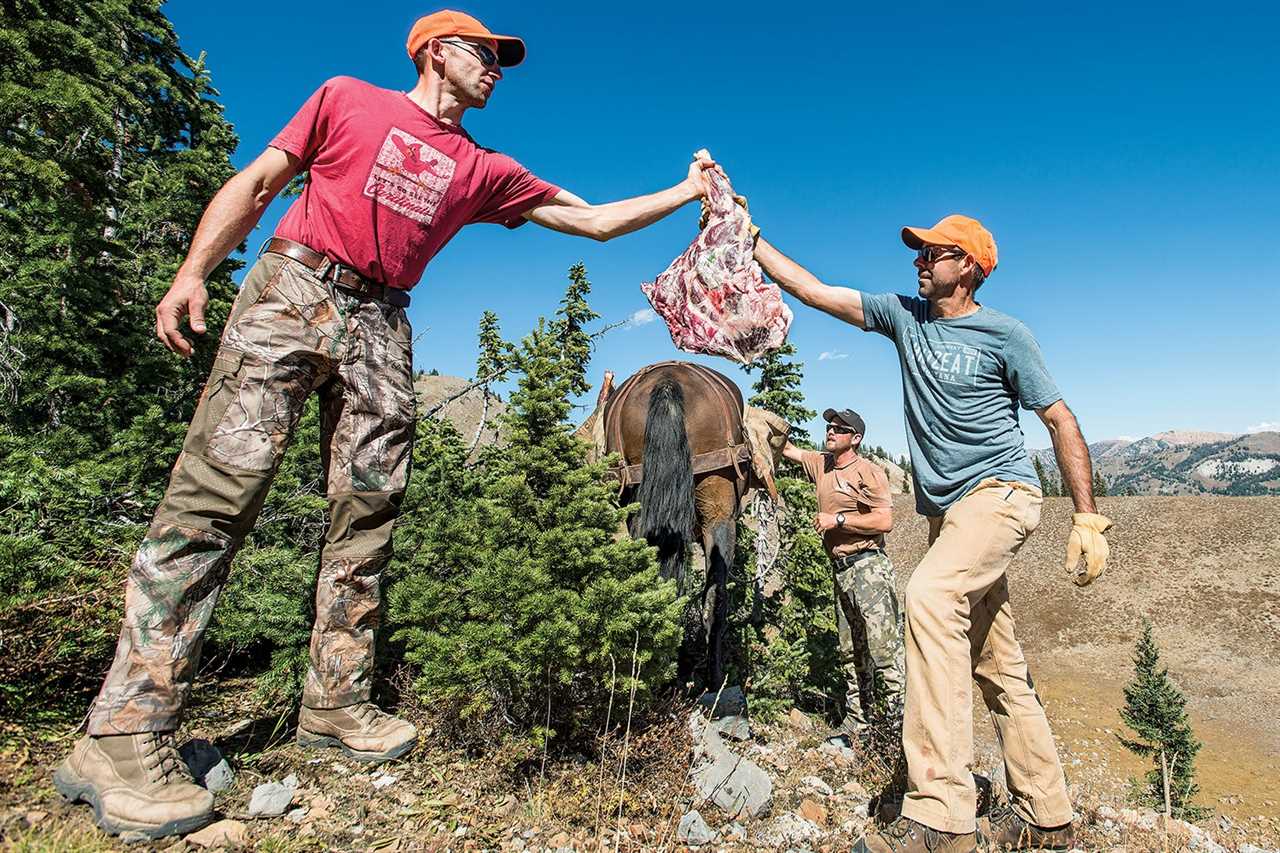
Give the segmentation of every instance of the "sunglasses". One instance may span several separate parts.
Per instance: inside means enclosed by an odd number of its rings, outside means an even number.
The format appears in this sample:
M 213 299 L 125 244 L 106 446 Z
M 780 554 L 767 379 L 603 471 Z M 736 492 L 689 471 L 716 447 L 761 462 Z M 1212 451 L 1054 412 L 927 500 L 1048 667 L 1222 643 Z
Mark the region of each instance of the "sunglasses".
M 949 246 L 926 245 L 917 250 L 918 258 L 926 264 L 932 264 L 944 259 L 951 258 L 963 258 L 967 253 L 957 247 Z
M 839 434 L 852 434 L 856 431 L 851 428 L 830 423 L 826 424 L 826 431 L 831 432 L 835 432 Z
M 498 56 L 495 51 L 490 48 L 486 45 L 470 43 L 460 41 L 442 40 L 442 43 L 448 44 L 459 47 L 476 57 L 485 67 L 498 67 Z

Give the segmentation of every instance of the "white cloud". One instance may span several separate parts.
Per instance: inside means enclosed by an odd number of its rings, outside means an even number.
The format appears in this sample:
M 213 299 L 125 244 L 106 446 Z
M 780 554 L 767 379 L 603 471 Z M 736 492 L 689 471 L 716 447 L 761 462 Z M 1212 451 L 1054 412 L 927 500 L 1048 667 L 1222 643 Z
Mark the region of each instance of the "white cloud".
M 848 358 L 848 353 L 841 352 L 837 350 L 838 351 L 823 351 L 819 356 L 819 361 L 832 360 L 838 360 Z
M 1136 437 L 1126 435 L 1116 436 L 1116 440 L 1130 442 L 1137 441 Z
M 1248 434 L 1261 432 L 1280 431 L 1280 421 L 1264 421 L 1257 424 L 1250 426 L 1245 429 L 1245 433 Z
M 654 322 L 659 317 L 652 308 L 643 308 L 632 313 L 623 324 L 621 328 L 626 329 L 631 329 Z

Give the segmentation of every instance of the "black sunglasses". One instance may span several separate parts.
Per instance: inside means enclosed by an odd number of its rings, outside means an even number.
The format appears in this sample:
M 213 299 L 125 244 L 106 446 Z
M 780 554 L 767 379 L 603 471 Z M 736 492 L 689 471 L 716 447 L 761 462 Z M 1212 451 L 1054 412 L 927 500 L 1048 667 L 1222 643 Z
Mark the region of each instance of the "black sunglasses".
M 485 67 L 497 67 L 499 60 L 498 55 L 490 48 L 487 45 L 470 43 L 459 41 L 442 40 L 442 43 L 448 44 L 462 48 L 476 57 Z
M 947 258 L 963 258 L 967 253 L 958 247 L 948 246 L 926 245 L 917 250 L 918 258 L 927 264 L 931 264 Z
M 833 431 L 840 434 L 852 434 L 856 431 L 851 428 L 828 422 L 826 426 L 826 431 Z

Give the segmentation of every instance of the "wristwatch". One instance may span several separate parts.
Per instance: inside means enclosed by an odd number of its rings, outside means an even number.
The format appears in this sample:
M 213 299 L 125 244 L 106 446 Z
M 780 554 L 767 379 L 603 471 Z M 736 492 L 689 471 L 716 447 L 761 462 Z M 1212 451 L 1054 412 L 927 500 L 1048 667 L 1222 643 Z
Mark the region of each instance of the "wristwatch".
M 845 523 L 845 516 L 843 512 L 839 512 L 835 515 L 837 527 L 843 528 Z

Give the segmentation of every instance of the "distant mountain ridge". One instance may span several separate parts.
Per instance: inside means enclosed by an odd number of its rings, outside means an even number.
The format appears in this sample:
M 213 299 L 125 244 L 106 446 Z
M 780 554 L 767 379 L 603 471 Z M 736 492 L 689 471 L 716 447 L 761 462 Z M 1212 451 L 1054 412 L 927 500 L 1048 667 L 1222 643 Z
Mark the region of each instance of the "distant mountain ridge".
M 1170 495 L 1217 494 L 1226 495 L 1280 495 L 1280 431 L 1234 434 L 1187 430 L 1171 430 L 1135 440 L 1107 439 L 1089 444 L 1094 469 L 1106 480 L 1109 494 Z M 1048 474 L 1060 479 L 1052 449 L 1030 450 L 1031 458 L 1039 460 Z

